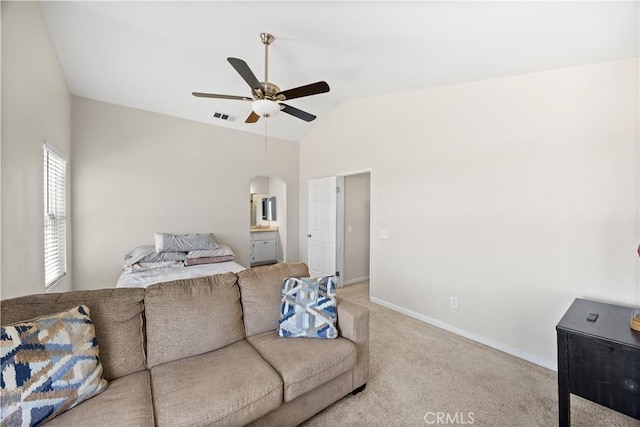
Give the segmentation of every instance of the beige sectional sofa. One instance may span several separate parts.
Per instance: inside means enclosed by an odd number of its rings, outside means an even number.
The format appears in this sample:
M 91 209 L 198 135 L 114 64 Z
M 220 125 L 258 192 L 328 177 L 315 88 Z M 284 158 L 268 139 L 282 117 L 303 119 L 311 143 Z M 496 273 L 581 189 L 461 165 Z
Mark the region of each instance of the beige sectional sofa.
M 275 331 L 278 324 L 282 278 L 309 276 L 305 264 L 278 264 L 272 266 L 258 267 L 240 272 L 153 285 L 145 289 L 125 288 L 33 295 L 1 301 L 2 325 L 62 311 L 81 304 L 88 306 L 95 327 L 105 379 L 109 381 L 107 390 L 45 423 L 51 426 L 154 426 L 265 425 L 279 426 L 296 425 L 350 393 L 362 390 L 368 378 L 368 310 L 347 300 L 338 300 L 338 328 L 341 336 L 335 340 L 295 338 L 278 338 Z

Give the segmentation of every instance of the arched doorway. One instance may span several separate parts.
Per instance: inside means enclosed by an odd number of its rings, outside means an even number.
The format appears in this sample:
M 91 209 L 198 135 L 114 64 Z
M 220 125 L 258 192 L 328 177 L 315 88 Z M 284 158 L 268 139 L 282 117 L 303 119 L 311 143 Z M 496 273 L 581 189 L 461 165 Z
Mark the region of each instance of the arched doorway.
M 250 180 L 250 260 L 251 266 L 270 264 L 278 262 L 286 262 L 287 222 L 287 183 L 282 178 L 270 176 L 256 176 Z

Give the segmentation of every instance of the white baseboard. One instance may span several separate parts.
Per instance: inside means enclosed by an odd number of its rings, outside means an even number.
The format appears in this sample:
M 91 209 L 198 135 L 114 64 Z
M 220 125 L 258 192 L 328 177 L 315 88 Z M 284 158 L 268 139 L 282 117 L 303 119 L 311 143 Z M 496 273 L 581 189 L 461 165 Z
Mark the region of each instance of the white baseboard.
M 555 361 L 539 357 L 515 348 L 500 342 L 495 341 L 474 333 L 461 329 L 438 320 L 415 312 L 380 299 L 374 297 L 370 297 L 371 301 L 375 303 L 408 316 L 440 328 L 480 343 L 514 356 L 551 370 L 557 371 L 557 367 Z
M 369 280 L 369 276 L 361 276 L 363 277 L 359 277 L 343 281 L 343 285 L 348 285 L 364 281 Z

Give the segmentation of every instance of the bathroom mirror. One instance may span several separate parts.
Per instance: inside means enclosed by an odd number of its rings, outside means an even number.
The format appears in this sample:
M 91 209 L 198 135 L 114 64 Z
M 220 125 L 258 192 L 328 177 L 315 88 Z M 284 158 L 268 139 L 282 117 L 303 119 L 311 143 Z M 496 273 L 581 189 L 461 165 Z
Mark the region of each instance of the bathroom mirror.
M 260 225 L 261 221 L 264 220 L 262 200 L 269 197 L 269 194 L 259 193 L 250 193 L 250 212 L 251 216 L 250 225 L 252 226 L 256 226 Z
M 276 209 L 276 199 L 274 195 L 270 197 L 262 197 L 262 219 L 268 221 L 273 221 L 277 220 Z

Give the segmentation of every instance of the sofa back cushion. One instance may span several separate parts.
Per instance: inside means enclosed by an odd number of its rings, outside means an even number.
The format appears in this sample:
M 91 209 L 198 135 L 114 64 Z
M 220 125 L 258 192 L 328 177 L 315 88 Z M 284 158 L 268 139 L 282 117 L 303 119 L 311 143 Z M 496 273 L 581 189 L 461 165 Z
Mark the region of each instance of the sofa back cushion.
M 238 273 L 238 283 L 240 288 L 246 335 L 251 336 L 278 328 L 279 322 L 283 279 L 291 277 L 310 277 L 307 265 L 303 263 L 281 263 L 272 265 L 252 268 Z
M 60 312 L 82 305 L 89 307 L 99 349 L 99 357 L 102 364 L 104 378 L 108 380 L 116 379 L 145 369 L 143 314 L 144 289 L 128 288 L 116 288 L 85 291 L 31 295 L 1 301 L 2 324 L 6 325 Z
M 148 368 L 172 361 L 209 352 L 238 341 L 245 337 L 242 319 L 242 312 L 236 274 L 226 273 L 213 276 L 180 280 L 153 285 L 147 288 L 144 300 L 145 306 L 147 345 L 147 364 Z

